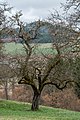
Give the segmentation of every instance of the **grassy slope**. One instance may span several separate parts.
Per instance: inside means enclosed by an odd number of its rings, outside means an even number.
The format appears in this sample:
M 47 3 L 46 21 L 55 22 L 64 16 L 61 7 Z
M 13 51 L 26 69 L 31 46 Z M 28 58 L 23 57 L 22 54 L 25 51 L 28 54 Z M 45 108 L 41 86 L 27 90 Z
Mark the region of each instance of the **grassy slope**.
M 55 109 L 57 108 L 44 107 L 40 107 L 40 110 L 35 112 L 30 111 L 30 105 L 28 104 L 18 102 L 10 101 L 0 100 L 0 120 L 80 120 L 80 112 L 75 112 L 67 110 L 57 109 L 59 108 Z
M 8 54 L 8 53 L 12 55 L 17 54 L 21 54 L 25 53 L 24 49 L 22 45 L 23 44 L 15 43 L 5 43 L 4 46 L 6 48 L 2 49 L 4 50 L 4 53 Z
M 5 43 L 4 46 L 5 44 L 4 53 L 8 54 L 8 53 L 13 55 L 17 54 L 21 54 L 21 55 L 25 54 L 25 51 L 22 44 L 18 43 Z M 56 52 L 57 51 L 53 50 L 52 50 L 51 46 L 52 48 L 51 43 L 47 43 L 45 44 L 40 44 L 36 45 L 35 50 L 34 48 L 34 53 L 39 54 L 42 52 L 42 53 L 47 54 L 52 54 Z M 32 45 L 33 47 L 33 44 Z

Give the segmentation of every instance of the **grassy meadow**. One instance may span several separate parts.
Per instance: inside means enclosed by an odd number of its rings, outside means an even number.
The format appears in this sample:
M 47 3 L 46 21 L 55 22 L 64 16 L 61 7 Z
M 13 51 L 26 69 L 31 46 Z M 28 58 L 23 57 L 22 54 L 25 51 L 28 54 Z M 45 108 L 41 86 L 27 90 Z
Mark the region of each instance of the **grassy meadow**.
M 12 101 L 0 100 L 0 120 L 80 120 L 80 112 L 76 112 L 62 109 L 48 107 L 40 106 L 40 110 L 39 111 L 35 111 L 35 112 L 30 110 L 31 105 L 27 103 L 18 102 Z
M 18 43 L 5 43 L 4 45 L 4 49 L 3 49 L 5 54 L 17 55 L 18 54 L 25 55 L 25 50 L 22 44 Z M 52 47 L 51 43 L 47 43 L 43 44 L 35 44 L 37 45 L 31 44 L 31 46 L 35 46 L 33 50 L 33 54 L 42 54 L 40 53 L 47 54 L 55 54 L 56 52 L 56 50 L 53 50 Z

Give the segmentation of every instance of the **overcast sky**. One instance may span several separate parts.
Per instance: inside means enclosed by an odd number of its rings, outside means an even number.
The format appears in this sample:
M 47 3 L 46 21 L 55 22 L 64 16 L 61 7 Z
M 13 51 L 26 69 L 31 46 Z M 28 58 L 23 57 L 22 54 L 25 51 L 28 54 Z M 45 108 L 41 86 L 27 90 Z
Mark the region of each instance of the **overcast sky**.
M 7 3 L 9 4 L 9 5 L 14 7 L 13 12 L 14 13 L 17 11 L 22 10 L 23 15 L 22 19 L 27 22 L 31 22 L 35 20 L 42 19 L 44 19 L 48 17 L 50 13 L 49 11 L 53 11 L 53 8 L 60 11 L 60 12 L 63 10 L 60 10 L 60 5 L 61 7 L 60 3 L 64 3 L 67 1 L 65 0 L 6 0 Z M 5 1 L 5 0 L 0 0 L 0 3 Z

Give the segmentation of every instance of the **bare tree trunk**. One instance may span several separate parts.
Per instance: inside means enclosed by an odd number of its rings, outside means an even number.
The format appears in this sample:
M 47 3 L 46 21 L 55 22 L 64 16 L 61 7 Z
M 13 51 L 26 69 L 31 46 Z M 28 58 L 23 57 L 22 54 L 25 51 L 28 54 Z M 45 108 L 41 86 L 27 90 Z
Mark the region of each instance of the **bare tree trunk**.
M 8 82 L 9 81 L 5 80 L 5 97 L 7 101 L 8 99 Z
M 35 93 L 34 91 L 34 94 L 32 102 L 31 110 L 34 111 L 38 110 L 39 108 L 40 96 L 40 94 L 39 93 Z
M 14 91 L 15 87 L 15 82 L 13 77 L 12 84 L 12 100 L 14 100 L 14 95 L 15 95 Z

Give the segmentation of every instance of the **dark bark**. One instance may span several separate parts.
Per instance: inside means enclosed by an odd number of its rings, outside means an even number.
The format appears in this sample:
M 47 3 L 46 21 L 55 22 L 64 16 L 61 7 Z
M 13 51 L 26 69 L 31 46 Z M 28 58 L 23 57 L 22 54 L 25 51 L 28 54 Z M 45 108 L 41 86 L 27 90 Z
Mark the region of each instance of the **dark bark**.
M 9 81 L 5 80 L 5 99 L 8 100 L 8 82 Z
M 12 100 L 14 100 L 14 99 L 15 91 L 14 93 L 15 87 L 15 83 L 13 78 L 12 85 Z
M 39 108 L 40 96 L 41 95 L 37 92 L 35 93 L 34 91 L 34 94 L 32 102 L 31 110 L 34 111 L 38 110 Z

